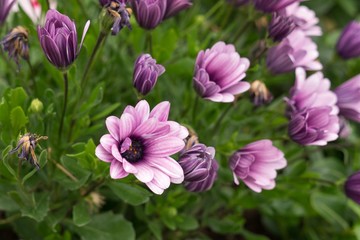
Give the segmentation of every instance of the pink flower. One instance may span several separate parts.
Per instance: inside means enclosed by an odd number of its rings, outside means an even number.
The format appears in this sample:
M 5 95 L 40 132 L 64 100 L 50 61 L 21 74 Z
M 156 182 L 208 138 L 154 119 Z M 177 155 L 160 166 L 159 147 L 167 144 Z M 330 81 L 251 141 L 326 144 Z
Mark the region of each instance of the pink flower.
M 168 121 L 170 106 L 170 102 L 162 102 L 155 106 L 151 112 L 148 102 L 142 99 L 135 107 L 127 106 L 120 118 L 111 116 L 106 119 L 106 126 L 109 133 L 101 137 L 99 146 L 98 144 L 95 154 L 101 160 L 110 163 L 110 174 L 111 178 L 116 179 L 124 178 L 129 174 L 134 174 L 137 179 L 147 185 L 155 194 L 162 194 L 164 190 L 168 188 L 171 182 L 179 184 L 184 180 L 184 174 L 180 165 L 170 156 L 178 152 L 184 148 L 184 143 L 183 139 L 187 137 L 188 133 L 187 129 L 176 122 L 172 121 Z
M 40 4 L 38 0 L 19 0 L 21 1 L 17 1 L 17 6 L 16 4 L 13 10 L 14 11 L 18 12 L 18 4 L 22 9 L 34 23 L 39 23 L 41 19 L 42 9 Z M 57 5 L 57 1 L 55 0 L 51 0 L 49 1 L 50 5 L 50 9 L 56 9 Z
M 276 170 L 286 167 L 287 163 L 283 153 L 277 148 L 273 146 L 271 140 L 260 140 L 255 142 L 254 142 L 247 145 L 233 154 L 230 159 L 230 167 L 233 172 L 234 181 L 238 186 L 240 178 L 250 189 L 256 192 L 260 192 L 264 189 L 269 190 L 275 188 L 275 179 L 277 175 Z
M 193 79 L 193 85 L 197 93 L 203 98 L 216 102 L 233 102 L 235 99 L 235 95 L 245 92 L 250 88 L 250 84 L 247 82 L 241 81 L 246 75 L 246 71 L 249 67 L 250 63 L 247 58 L 241 58 L 240 56 L 236 51 L 234 45 L 230 44 L 227 45 L 223 42 L 217 42 L 212 48 L 205 51 L 200 51 L 197 57 L 195 67 L 195 71 Z

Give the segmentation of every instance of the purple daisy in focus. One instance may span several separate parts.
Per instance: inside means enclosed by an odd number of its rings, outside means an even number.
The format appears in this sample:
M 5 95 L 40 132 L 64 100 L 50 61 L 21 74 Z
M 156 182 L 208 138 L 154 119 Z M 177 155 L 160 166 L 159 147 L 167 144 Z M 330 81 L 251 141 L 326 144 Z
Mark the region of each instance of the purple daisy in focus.
M 284 39 L 277 45 L 269 49 L 266 61 L 268 69 L 274 74 L 279 74 L 292 71 L 298 67 L 302 67 L 308 70 L 316 71 L 322 69 L 322 64 L 316 60 L 320 54 L 317 49 L 317 45 L 310 39 L 312 38 L 307 37 L 303 31 L 296 29 L 289 35 Z
M 111 178 L 116 179 L 124 178 L 129 174 L 133 174 L 140 181 L 144 183 L 156 194 L 162 194 L 164 190 L 168 188 L 171 182 L 179 184 L 184 181 L 184 174 L 180 164 L 170 157 L 184 148 L 185 144 L 183 140 L 189 135 L 187 129 L 176 122 L 172 121 L 168 121 L 170 106 L 170 102 L 162 102 L 155 106 L 151 112 L 148 102 L 142 99 L 135 107 L 127 106 L 120 118 L 111 116 L 106 119 L 106 126 L 109 133 L 101 137 L 99 146 L 98 144 L 95 154 L 101 160 L 110 163 L 110 174 Z
M 195 70 L 193 80 L 193 85 L 197 93 L 203 98 L 216 102 L 233 102 L 235 99 L 235 95 L 245 92 L 250 88 L 250 84 L 247 82 L 241 81 L 246 75 L 246 71 L 249 67 L 250 63 L 247 58 L 241 58 L 239 54 L 236 51 L 234 45 L 230 44 L 226 44 L 223 42 L 217 42 L 212 48 L 204 51 L 200 51 L 197 57 L 195 65 Z
M 359 74 L 337 87 L 334 91 L 337 96 L 338 100 L 337 105 L 340 109 L 340 115 L 357 122 L 360 122 L 360 74 Z
M 179 163 L 183 169 L 185 177 L 184 180 L 184 185 L 187 190 L 193 192 L 201 192 L 209 190 L 212 186 L 217 176 L 217 172 L 219 167 L 217 161 L 214 159 L 215 155 L 215 149 L 212 147 L 208 147 L 203 144 L 195 144 L 189 149 L 181 152 L 179 159 Z
M 250 189 L 256 192 L 260 192 L 264 189 L 269 190 L 273 189 L 275 186 L 275 179 L 277 175 L 276 171 L 287 166 L 287 162 L 282 151 L 277 148 L 273 146 L 272 141 L 264 139 L 266 140 L 260 140 L 249 144 L 237 151 L 231 156 L 230 161 L 230 167 L 233 172 L 234 181 L 238 186 L 240 178 Z
M 360 204 L 360 171 L 358 172 L 357 172 L 348 177 L 344 185 L 345 195 L 346 193 L 347 197 L 351 199 L 357 203 Z

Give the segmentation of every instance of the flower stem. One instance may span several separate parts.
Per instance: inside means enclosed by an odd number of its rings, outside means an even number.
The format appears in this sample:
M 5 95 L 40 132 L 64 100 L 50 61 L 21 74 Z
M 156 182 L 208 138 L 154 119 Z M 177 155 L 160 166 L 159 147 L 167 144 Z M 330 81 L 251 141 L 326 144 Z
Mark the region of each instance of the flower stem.
M 153 51 L 152 40 L 152 36 L 151 31 L 147 31 L 146 35 L 146 39 L 147 47 L 149 54 L 152 55 Z
M 195 124 L 197 109 L 198 104 L 199 100 L 199 98 L 197 94 L 195 100 L 193 107 L 192 120 L 193 124 Z
M 64 101 L 62 114 L 61 119 L 58 135 L 59 142 L 61 142 L 62 132 L 63 130 L 64 120 L 66 112 L 67 105 L 68 91 L 68 76 L 67 72 L 65 72 L 63 73 L 64 81 Z
M 86 85 L 87 80 L 87 76 L 89 72 L 91 66 L 95 58 L 96 54 L 100 48 L 104 40 L 107 35 L 105 32 L 101 31 L 98 37 L 96 44 L 88 61 L 86 65 L 85 70 L 83 76 L 81 80 L 81 89 L 83 89 Z M 82 97 L 82 92 L 81 95 Z
M 49 11 L 50 8 L 50 4 L 49 0 L 46 0 L 46 4 Z
M 229 104 L 229 105 L 223 112 L 218 119 L 214 126 L 212 131 L 213 133 L 213 135 L 215 135 L 219 129 L 219 127 L 224 118 L 230 110 L 234 105 L 235 104 Z

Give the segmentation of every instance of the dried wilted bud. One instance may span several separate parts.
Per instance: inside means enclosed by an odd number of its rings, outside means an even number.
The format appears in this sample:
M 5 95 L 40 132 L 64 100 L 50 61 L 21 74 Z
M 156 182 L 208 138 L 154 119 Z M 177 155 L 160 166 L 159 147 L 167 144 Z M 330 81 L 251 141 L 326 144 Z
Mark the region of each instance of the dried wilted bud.
M 126 8 L 126 4 L 124 2 L 120 1 L 109 1 L 109 3 L 105 5 L 105 8 L 103 9 L 102 18 L 102 26 L 105 32 L 107 32 L 111 30 L 111 35 L 116 35 L 120 30 L 126 26 L 130 29 L 132 29 L 130 22 L 130 17 L 132 13 L 132 11 L 130 8 Z
M 91 212 L 95 213 L 99 211 L 100 208 L 104 205 L 105 201 L 105 197 L 100 194 L 97 192 L 92 192 L 86 197 L 86 201 L 89 203 Z
M 19 61 L 20 57 L 24 59 L 24 60 L 28 60 L 29 59 L 29 55 L 28 34 L 28 30 L 21 26 L 17 26 L 10 31 L 0 42 L 0 43 L 3 47 L 4 51 L 8 52 L 9 57 L 13 59 L 19 67 Z
M 187 129 L 189 133 L 188 137 L 185 139 L 184 140 L 185 142 L 185 146 L 183 151 L 181 152 L 188 150 L 193 146 L 194 146 L 194 145 L 199 143 L 197 134 L 196 133 L 192 128 L 188 127 L 187 128 Z
M 272 94 L 271 93 L 266 87 L 266 85 L 262 82 L 258 80 L 256 80 L 251 84 L 250 93 L 251 99 L 253 103 L 255 106 L 259 106 L 267 104 L 271 102 L 273 98 Z
M 46 136 L 38 136 L 34 134 L 28 133 L 24 134 L 26 135 L 21 136 L 18 142 L 16 147 L 9 152 L 9 154 L 12 154 L 16 152 L 21 148 L 21 150 L 19 154 L 18 155 L 19 158 L 25 159 L 28 161 L 38 169 L 40 168 L 40 166 L 37 160 L 37 158 L 35 154 L 35 148 L 39 140 L 45 140 L 49 138 Z

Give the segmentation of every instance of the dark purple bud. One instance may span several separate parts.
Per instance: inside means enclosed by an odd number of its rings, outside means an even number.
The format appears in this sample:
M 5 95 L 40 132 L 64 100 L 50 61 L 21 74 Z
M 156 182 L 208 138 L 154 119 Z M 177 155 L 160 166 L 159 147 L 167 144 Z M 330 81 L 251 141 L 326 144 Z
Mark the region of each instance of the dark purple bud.
M 169 18 L 175 15 L 181 11 L 186 9 L 190 7 L 191 7 L 192 4 L 191 1 L 187 0 L 167 0 L 167 6 L 164 18 L 165 19 Z
M 134 65 L 133 82 L 134 87 L 138 90 L 138 92 L 145 96 L 147 94 L 153 89 L 157 81 L 158 77 L 164 73 L 165 72 L 165 68 L 161 65 L 160 64 L 156 64 L 156 60 L 152 58 L 149 54 L 142 54 L 142 55 L 138 57 Z
M 360 56 L 360 22 L 352 21 L 344 28 L 344 29 L 340 36 L 340 37 L 337 43 L 336 48 L 338 53 L 342 58 L 347 59 L 358 57 Z
M 269 34 L 270 37 L 275 41 L 280 41 L 286 37 L 294 30 L 296 26 L 292 18 L 284 16 L 278 15 L 277 13 L 273 13 L 271 21 L 268 28 Z
M 26 60 L 30 59 L 29 58 L 29 53 L 28 36 L 28 32 L 24 27 L 20 26 L 18 26 L 11 30 L 0 42 L 4 49 L 4 51 L 8 52 L 9 57 L 12 58 L 17 64 L 19 68 L 19 63 L 20 57 Z
M 295 2 L 299 2 L 301 0 L 254 0 L 255 8 L 264 12 L 273 12 L 278 11 L 282 9 Z
M 139 25 L 143 28 L 149 30 L 153 29 L 161 23 L 164 18 L 166 12 L 167 6 L 167 1 L 165 0 L 130 0 L 131 5 L 134 12 L 134 14 Z
M 360 204 L 360 171 L 353 174 L 349 177 L 347 179 L 344 185 L 344 189 L 346 196 L 354 201 L 359 204 Z
M 4 23 L 9 13 L 11 8 L 16 1 L 14 0 L 0 0 L 0 26 Z
M 214 182 L 217 177 L 217 172 L 219 167 L 217 162 L 214 158 L 215 154 L 215 149 L 212 147 L 207 147 L 203 144 L 196 144 L 189 149 L 181 153 L 179 159 L 179 163 L 182 168 L 184 172 L 184 185 L 187 190 L 193 192 L 201 192 L 209 190 L 212 186 Z
M 44 27 L 38 26 L 37 31 L 41 46 L 47 58 L 53 65 L 62 70 L 68 68 L 74 61 L 78 55 L 83 43 L 83 41 L 90 24 L 90 21 L 87 22 L 83 31 L 82 39 L 79 48 L 78 45 L 77 30 L 74 22 L 70 20 L 70 18 L 62 14 L 55 10 L 51 9 L 47 11 L 45 25 Z

